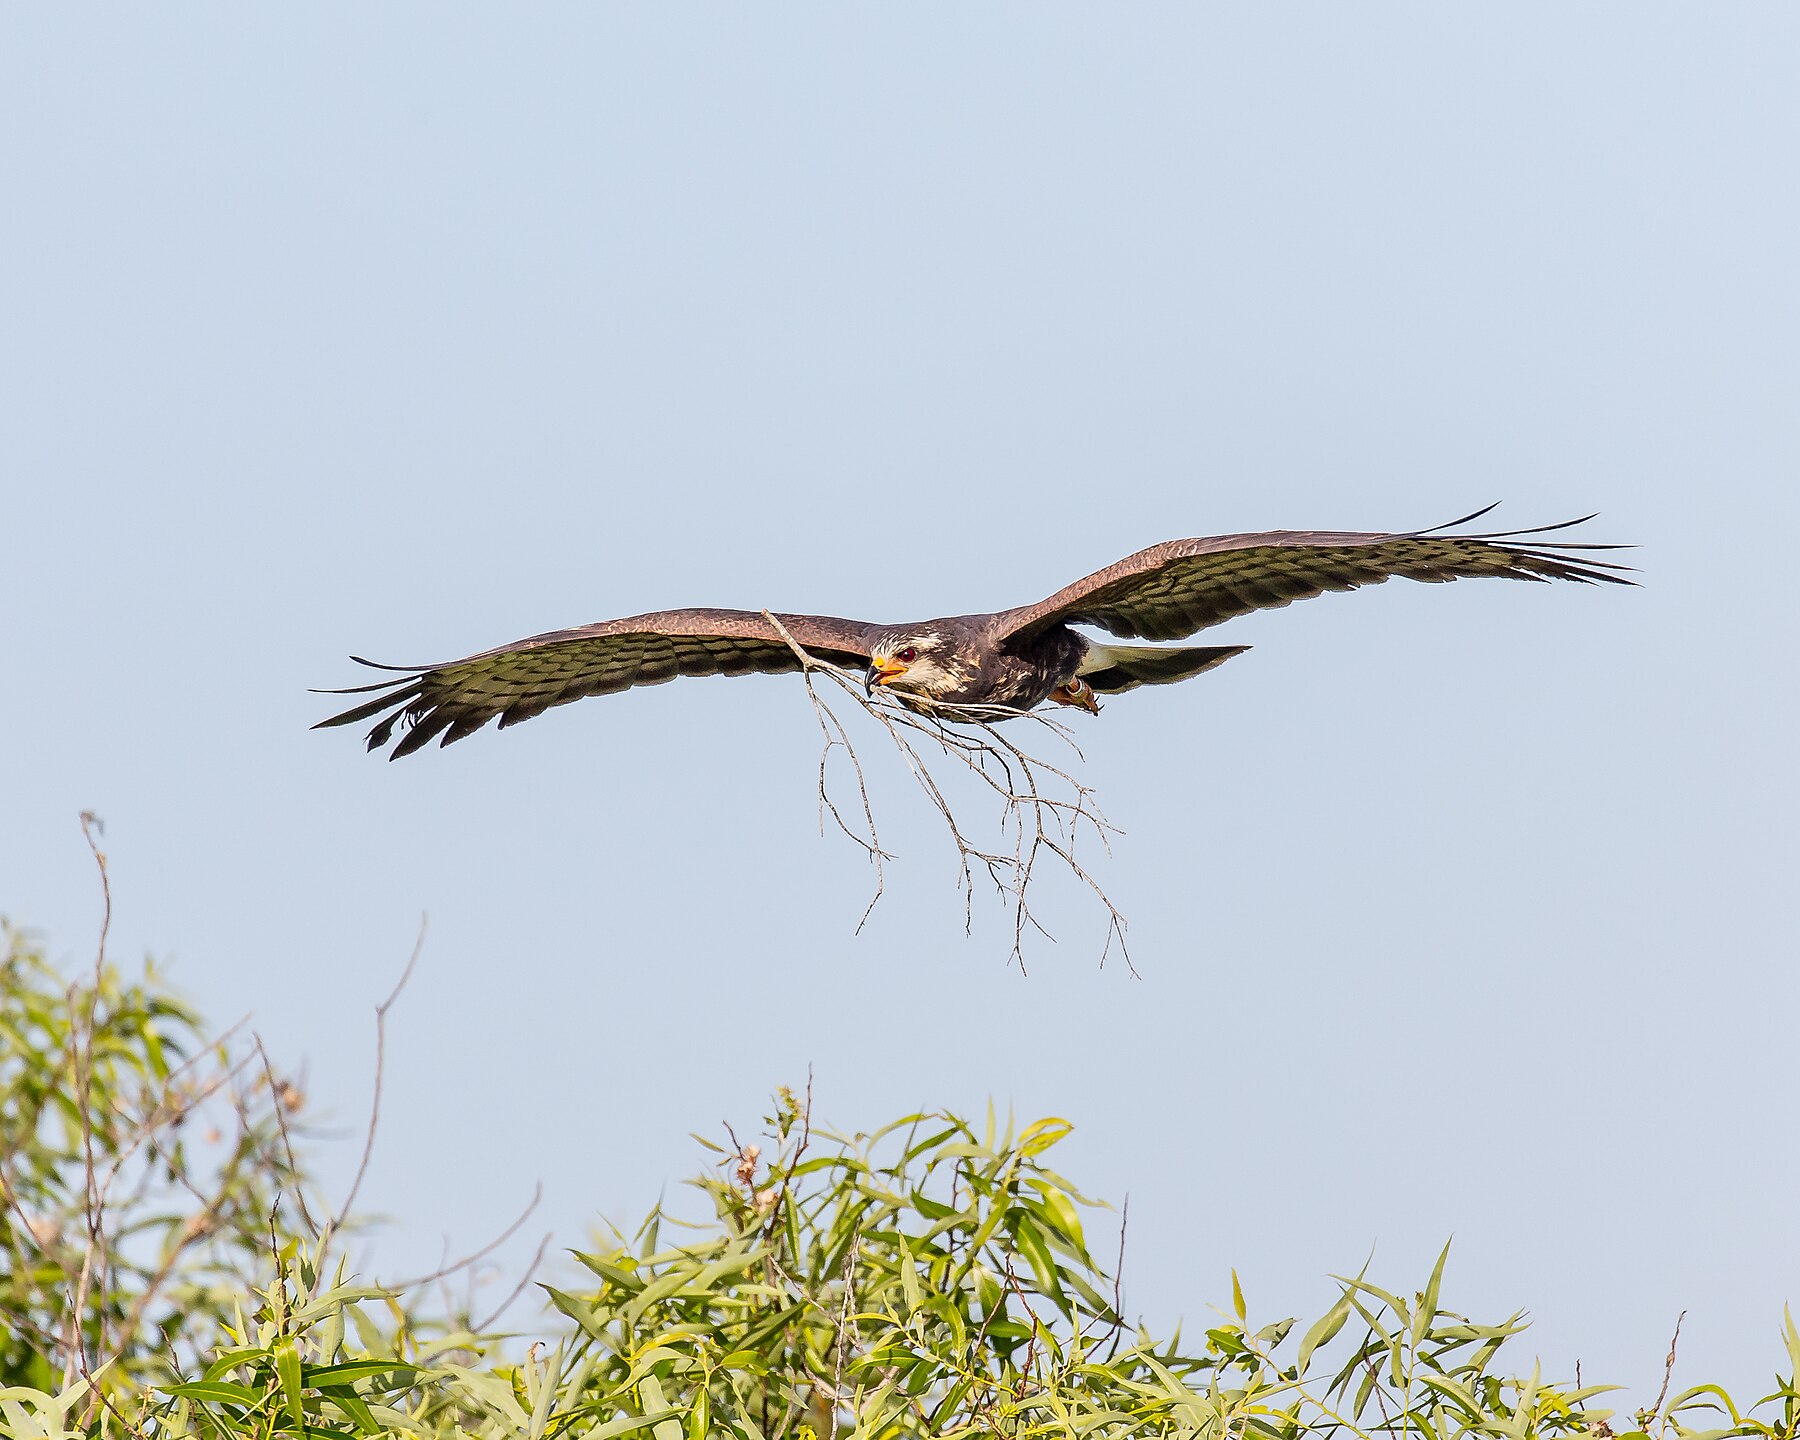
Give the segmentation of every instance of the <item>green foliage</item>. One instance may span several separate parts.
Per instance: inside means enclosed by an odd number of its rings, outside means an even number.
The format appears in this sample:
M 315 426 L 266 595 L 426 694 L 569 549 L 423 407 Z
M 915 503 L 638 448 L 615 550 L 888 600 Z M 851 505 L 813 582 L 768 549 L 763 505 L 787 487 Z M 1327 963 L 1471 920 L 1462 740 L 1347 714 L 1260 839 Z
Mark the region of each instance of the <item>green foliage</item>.
M 298 1092 L 269 1075 L 255 1055 L 237 1056 L 203 1038 L 196 1016 L 150 974 L 129 983 L 108 963 L 73 984 L 62 980 L 27 936 L 7 926 L 0 934 L 0 1180 L 0 1384 L 47 1387 L 76 1350 L 113 1357 L 115 1373 L 143 1380 L 167 1372 L 167 1355 L 192 1355 L 211 1345 L 248 1277 L 264 1266 L 276 1196 L 297 1181 L 283 1138 L 281 1108 L 297 1104 Z
M 654 1212 L 635 1233 L 576 1256 L 592 1283 L 547 1293 L 559 1338 L 526 1351 L 421 1314 L 403 1295 L 358 1285 L 333 1256 L 334 1225 L 270 1226 L 270 1217 L 301 1208 L 280 1111 L 282 1087 L 258 1062 L 262 1091 L 150 979 L 133 987 L 103 968 L 98 992 L 59 984 L 33 948 L 11 936 L 4 975 L 7 1212 L 0 1294 L 8 1325 L 0 1433 L 33 1440 L 131 1434 L 145 1437 L 502 1436 L 670 1440 L 962 1436 L 1206 1437 L 1210 1440 L 1474 1440 L 1800 1438 L 1800 1332 L 1786 1323 L 1787 1373 L 1773 1394 L 1744 1409 L 1714 1385 L 1691 1388 L 1620 1421 L 1597 1402 L 1607 1387 L 1573 1388 L 1516 1365 L 1521 1317 L 1480 1325 L 1442 1306 L 1443 1256 L 1420 1291 L 1392 1293 L 1357 1275 L 1317 1320 L 1257 1322 L 1234 1274 L 1230 1312 L 1190 1341 L 1127 1323 L 1112 1278 L 1089 1250 L 1096 1205 L 1047 1165 L 1070 1126 L 1053 1118 L 1024 1126 L 915 1114 L 866 1136 L 813 1132 L 807 1102 L 781 1091 L 761 1147 L 703 1140 L 717 1159 L 695 1182 L 713 1215 L 699 1226 Z M 205 1173 L 165 1132 L 200 1123 L 206 1096 L 172 1115 L 168 1095 L 195 1084 L 201 1054 L 243 1118 Z M 143 1172 L 94 1211 L 95 1181 L 120 1159 Z M 203 1236 L 188 1236 L 194 1214 L 219 1217 Z M 106 1278 L 79 1300 L 82 1266 Z

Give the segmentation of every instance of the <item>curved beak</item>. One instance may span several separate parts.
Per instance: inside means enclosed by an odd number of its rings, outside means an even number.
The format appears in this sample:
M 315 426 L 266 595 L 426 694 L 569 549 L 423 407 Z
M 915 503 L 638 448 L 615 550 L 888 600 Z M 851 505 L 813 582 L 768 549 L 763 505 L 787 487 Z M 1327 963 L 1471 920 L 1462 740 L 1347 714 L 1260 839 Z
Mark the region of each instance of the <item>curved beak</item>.
M 865 693 L 871 695 L 875 685 L 884 685 L 894 678 L 904 673 L 906 667 L 892 660 L 872 659 L 865 675 Z

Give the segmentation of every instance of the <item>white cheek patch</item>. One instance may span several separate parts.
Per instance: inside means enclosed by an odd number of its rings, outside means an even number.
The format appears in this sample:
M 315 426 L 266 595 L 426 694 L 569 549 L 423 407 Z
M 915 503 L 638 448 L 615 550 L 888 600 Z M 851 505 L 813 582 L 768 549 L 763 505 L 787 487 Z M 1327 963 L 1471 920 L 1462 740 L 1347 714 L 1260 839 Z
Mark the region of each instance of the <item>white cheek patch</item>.
M 909 667 L 898 679 L 898 685 L 928 694 L 939 694 L 956 687 L 958 680 L 957 675 L 934 659 L 922 658 Z

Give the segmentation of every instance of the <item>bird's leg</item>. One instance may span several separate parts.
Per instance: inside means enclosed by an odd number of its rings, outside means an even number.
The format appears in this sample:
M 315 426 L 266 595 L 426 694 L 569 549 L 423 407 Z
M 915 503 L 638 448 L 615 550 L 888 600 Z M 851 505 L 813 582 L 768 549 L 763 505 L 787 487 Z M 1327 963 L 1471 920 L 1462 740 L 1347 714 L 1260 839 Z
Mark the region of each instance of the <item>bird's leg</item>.
M 1087 681 L 1078 675 L 1049 691 L 1047 698 L 1054 703 L 1081 709 L 1097 716 L 1101 708 L 1096 694 Z

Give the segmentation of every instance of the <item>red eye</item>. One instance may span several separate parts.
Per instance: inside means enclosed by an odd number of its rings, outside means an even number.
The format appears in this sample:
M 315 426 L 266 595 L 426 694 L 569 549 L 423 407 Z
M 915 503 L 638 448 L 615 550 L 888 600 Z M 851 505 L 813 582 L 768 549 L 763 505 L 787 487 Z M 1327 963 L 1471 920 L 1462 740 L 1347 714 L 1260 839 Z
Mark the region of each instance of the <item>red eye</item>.
M 905 665 L 916 661 L 918 652 L 915 647 L 906 647 L 896 653 L 894 658 Z

